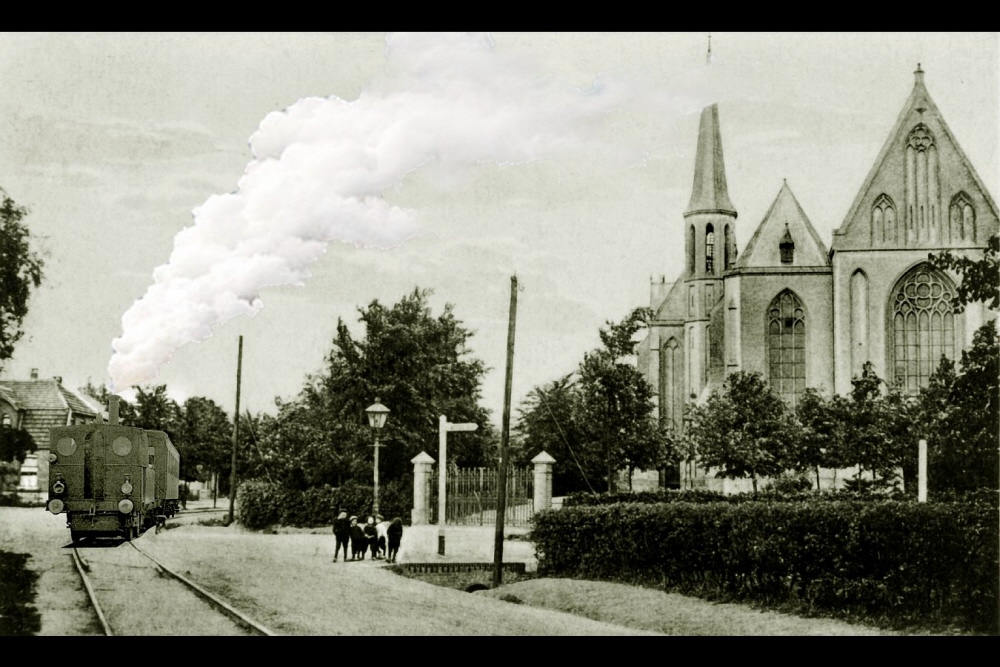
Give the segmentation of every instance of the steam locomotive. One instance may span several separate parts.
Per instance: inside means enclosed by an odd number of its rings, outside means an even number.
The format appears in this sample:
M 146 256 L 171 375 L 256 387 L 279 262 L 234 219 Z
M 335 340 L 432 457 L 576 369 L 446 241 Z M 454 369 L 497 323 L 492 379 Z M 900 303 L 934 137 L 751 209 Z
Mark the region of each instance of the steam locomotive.
M 120 425 L 118 417 L 118 396 L 109 399 L 109 419 L 107 424 L 94 423 L 50 429 L 50 485 L 46 509 L 53 514 L 65 514 L 73 542 L 83 537 L 119 537 L 130 540 L 176 513 L 179 507 L 179 454 L 165 432 Z

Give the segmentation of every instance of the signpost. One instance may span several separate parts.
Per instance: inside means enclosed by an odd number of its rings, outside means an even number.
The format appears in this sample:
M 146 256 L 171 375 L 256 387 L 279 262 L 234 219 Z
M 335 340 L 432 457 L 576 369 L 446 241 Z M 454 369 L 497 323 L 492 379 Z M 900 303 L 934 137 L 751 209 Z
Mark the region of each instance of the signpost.
M 446 510 L 446 479 L 447 463 L 446 456 L 447 432 L 476 431 L 479 425 L 473 423 L 448 423 L 446 415 L 439 415 L 439 449 L 438 464 L 439 468 L 438 501 L 438 515 L 437 519 L 438 529 L 438 555 L 445 555 L 445 543 L 444 530 Z

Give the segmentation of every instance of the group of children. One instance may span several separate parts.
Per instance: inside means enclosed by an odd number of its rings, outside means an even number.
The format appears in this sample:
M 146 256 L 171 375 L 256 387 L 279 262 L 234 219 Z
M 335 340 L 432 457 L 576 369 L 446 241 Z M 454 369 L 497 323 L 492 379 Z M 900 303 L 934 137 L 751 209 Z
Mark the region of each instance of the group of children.
M 336 541 L 335 557 L 332 562 L 337 562 L 343 546 L 344 561 L 348 560 L 348 544 L 350 544 L 351 554 L 350 560 L 364 560 L 366 555 L 370 550 L 372 560 L 384 559 L 389 563 L 395 563 L 403 531 L 402 521 L 398 516 L 390 522 L 385 520 L 381 515 L 369 516 L 363 526 L 358 524 L 358 519 L 355 515 L 348 518 L 347 511 L 341 511 L 333 523 L 333 531 Z

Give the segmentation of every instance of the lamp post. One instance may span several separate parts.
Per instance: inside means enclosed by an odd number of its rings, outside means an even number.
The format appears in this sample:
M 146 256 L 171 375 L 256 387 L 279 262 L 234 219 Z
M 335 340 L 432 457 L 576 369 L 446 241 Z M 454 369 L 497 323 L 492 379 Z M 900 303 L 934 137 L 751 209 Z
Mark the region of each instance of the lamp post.
M 379 514 L 379 449 L 381 445 L 379 439 L 379 432 L 383 427 L 386 421 L 389 409 L 380 403 L 377 397 L 375 403 L 365 410 L 369 423 L 370 427 L 374 429 L 375 434 L 374 455 L 374 488 L 373 515 Z

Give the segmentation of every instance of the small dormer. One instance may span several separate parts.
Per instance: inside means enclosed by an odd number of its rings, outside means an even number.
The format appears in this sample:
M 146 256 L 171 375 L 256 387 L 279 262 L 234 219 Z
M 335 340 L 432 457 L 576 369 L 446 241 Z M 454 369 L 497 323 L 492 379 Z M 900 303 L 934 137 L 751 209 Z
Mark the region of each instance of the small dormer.
M 787 221 L 785 224 L 785 232 L 779 244 L 780 256 L 781 263 L 785 265 L 790 265 L 794 263 L 794 242 L 789 229 Z

